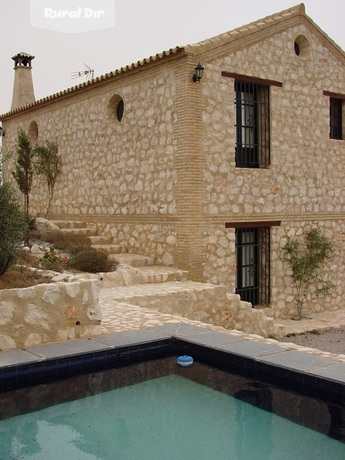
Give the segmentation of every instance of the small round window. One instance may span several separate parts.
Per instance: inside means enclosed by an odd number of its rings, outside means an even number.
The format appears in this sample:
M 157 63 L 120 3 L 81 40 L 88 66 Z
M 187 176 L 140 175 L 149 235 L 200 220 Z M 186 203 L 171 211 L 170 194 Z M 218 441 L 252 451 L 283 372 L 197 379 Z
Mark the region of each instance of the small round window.
M 309 53 L 310 47 L 308 39 L 304 36 L 300 35 L 295 39 L 294 44 L 294 51 L 297 57 L 307 57 Z
M 121 96 L 117 94 L 113 96 L 110 98 L 107 108 L 107 116 L 110 118 L 116 118 L 120 123 L 122 119 L 124 114 L 124 102 Z

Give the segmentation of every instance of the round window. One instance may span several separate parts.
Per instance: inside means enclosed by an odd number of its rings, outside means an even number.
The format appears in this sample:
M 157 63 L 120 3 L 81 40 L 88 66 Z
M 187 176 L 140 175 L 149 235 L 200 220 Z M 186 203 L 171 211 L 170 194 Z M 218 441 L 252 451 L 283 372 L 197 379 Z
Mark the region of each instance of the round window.
M 110 118 L 116 118 L 120 123 L 122 119 L 124 114 L 124 102 L 121 96 L 117 94 L 114 94 L 109 101 L 107 108 L 107 116 Z
M 305 36 L 301 35 L 300 35 L 295 39 L 294 44 L 294 51 L 297 57 L 307 57 L 309 53 L 310 49 L 310 45 L 308 40 Z

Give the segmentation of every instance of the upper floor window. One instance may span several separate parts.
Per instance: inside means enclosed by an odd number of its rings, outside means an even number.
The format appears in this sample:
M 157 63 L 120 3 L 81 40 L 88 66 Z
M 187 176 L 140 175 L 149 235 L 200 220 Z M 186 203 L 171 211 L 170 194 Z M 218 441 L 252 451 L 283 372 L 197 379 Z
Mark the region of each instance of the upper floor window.
M 324 90 L 323 95 L 329 97 L 329 139 L 336 139 L 340 140 L 344 139 L 344 133 L 345 127 L 344 122 L 344 118 L 345 94 L 337 93 Z
M 264 168 L 269 166 L 270 162 L 270 86 L 283 87 L 282 81 L 269 80 L 225 71 L 221 71 L 221 76 L 234 79 L 235 107 L 235 159 L 237 167 L 258 168 Z
M 343 101 L 340 99 L 330 98 L 330 138 L 333 139 L 339 139 L 339 140 L 343 139 L 342 128 L 342 109 Z
M 269 86 L 267 85 L 235 80 L 235 124 L 236 133 L 235 158 L 237 167 L 245 167 L 252 168 L 267 167 L 270 162 L 270 119 L 269 96 Z
M 117 94 L 114 94 L 110 99 L 107 106 L 107 116 L 112 119 L 117 119 L 120 123 L 122 119 L 124 112 L 124 102 L 121 96 Z

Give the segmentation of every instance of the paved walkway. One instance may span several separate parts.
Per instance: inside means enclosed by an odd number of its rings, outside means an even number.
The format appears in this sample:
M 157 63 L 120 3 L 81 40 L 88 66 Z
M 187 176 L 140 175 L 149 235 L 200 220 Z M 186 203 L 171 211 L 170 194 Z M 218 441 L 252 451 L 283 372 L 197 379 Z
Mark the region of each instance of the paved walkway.
M 345 327 L 345 309 L 340 309 L 342 310 L 328 311 L 320 313 L 315 313 L 312 318 L 308 318 L 297 321 L 295 320 L 283 320 L 281 319 L 277 320 L 277 323 L 285 325 L 287 334 L 295 333 L 296 334 L 300 334 L 308 331 L 317 330 L 319 331 L 326 330 L 341 328 Z
M 118 288 L 102 288 L 100 294 L 100 303 L 102 310 L 103 317 L 101 329 L 103 333 L 145 329 L 169 323 L 187 323 L 196 325 L 205 329 L 226 332 L 231 332 L 221 327 L 191 320 L 175 315 L 164 314 L 157 311 L 121 302 L 116 301 L 116 292 Z M 277 323 L 286 325 L 287 333 L 294 333 L 298 334 L 312 330 L 323 330 L 327 329 L 345 327 L 345 309 L 315 314 L 312 319 L 304 319 L 300 321 L 278 319 Z M 326 356 L 335 356 L 330 353 L 309 348 L 290 343 L 286 343 L 282 346 L 310 352 L 314 354 Z M 275 341 L 272 339 L 265 339 L 259 336 L 251 334 L 251 335 L 237 331 L 235 332 L 261 341 L 270 342 Z M 336 355 L 337 359 L 345 362 L 345 355 Z
M 181 322 L 193 324 L 215 330 L 223 330 L 223 328 L 217 327 L 196 321 L 191 320 L 175 315 L 164 314 L 157 311 L 122 302 L 116 300 L 119 288 L 105 288 L 100 290 L 100 297 L 99 301 L 101 306 L 103 318 L 102 321 L 102 333 L 144 329 L 169 323 L 179 323 Z
M 128 330 L 147 328 L 168 323 L 186 322 L 203 326 L 209 328 L 224 329 L 218 327 L 174 315 L 164 314 L 154 310 L 144 308 L 118 301 L 119 295 L 123 289 L 128 291 L 128 287 L 118 287 L 114 288 L 103 288 L 100 292 L 100 303 L 103 315 L 102 328 L 104 332 Z M 335 328 L 345 327 L 345 309 L 313 314 L 312 318 L 303 319 L 299 321 L 286 319 L 276 319 L 277 324 L 282 324 L 286 327 L 287 335 L 292 333 L 299 334 L 313 330 L 325 330 Z M 161 285 L 143 285 L 131 286 L 133 295 L 142 292 L 145 287 L 150 294 L 154 294 L 155 287 L 161 293 Z M 177 284 L 173 283 L 174 287 Z

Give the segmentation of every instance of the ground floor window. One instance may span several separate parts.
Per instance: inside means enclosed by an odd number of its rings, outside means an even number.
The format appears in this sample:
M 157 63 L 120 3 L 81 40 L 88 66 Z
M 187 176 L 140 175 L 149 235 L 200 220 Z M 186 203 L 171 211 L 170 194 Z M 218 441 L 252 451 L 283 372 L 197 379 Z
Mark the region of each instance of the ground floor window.
M 242 300 L 252 303 L 253 306 L 260 305 L 268 305 L 270 302 L 270 227 L 245 227 L 243 228 L 236 228 L 236 248 L 237 270 L 236 293 L 239 294 Z

